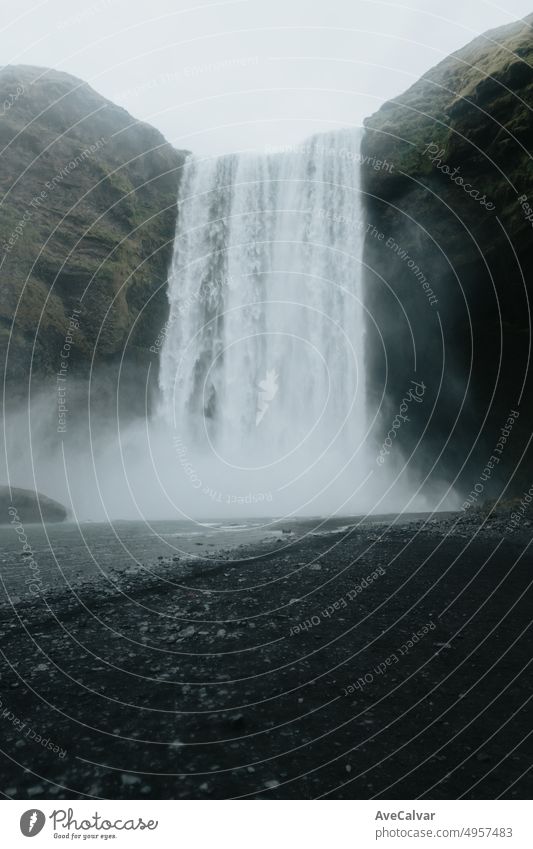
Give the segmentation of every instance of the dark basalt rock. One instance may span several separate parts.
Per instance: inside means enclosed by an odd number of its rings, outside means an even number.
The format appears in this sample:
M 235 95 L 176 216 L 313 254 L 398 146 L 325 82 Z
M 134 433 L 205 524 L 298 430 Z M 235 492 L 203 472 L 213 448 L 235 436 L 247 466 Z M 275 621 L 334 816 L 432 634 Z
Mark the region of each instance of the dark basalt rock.
M 373 232 L 367 234 L 365 246 L 367 305 L 377 324 L 368 328 L 367 351 L 370 394 L 376 404 L 385 384 L 383 430 L 387 432 L 410 379 L 416 375 L 428 385 L 427 396 L 413 413 L 413 425 L 402 429 L 402 444 L 406 457 L 413 451 L 418 473 L 458 480 L 460 490 L 467 493 L 476 484 L 512 409 L 521 412 L 503 453 L 484 487 L 484 496 L 498 493 L 498 480 L 507 482 L 520 462 L 507 494 L 519 493 L 531 484 L 531 458 L 525 449 L 532 430 L 533 400 L 529 371 L 530 323 L 533 271 L 533 229 L 518 198 L 524 194 L 533 206 L 533 168 L 530 160 L 533 143 L 533 17 L 487 33 L 437 65 L 403 95 L 390 102 L 367 120 L 362 154 L 394 164 L 392 171 L 363 168 L 364 201 L 369 222 L 385 237 L 380 242 Z M 411 259 L 428 281 L 439 303 L 430 305 L 420 279 L 408 264 Z M 454 173 L 479 194 L 474 199 L 453 179 Z M 407 260 L 386 245 L 389 237 L 406 252 Z M 479 203 L 483 196 L 493 210 Z

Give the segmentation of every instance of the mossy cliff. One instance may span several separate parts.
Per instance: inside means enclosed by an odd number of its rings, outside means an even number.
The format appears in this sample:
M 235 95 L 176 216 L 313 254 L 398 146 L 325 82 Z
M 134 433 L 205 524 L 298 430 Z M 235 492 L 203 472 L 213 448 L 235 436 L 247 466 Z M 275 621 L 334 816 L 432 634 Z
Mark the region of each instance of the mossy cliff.
M 362 153 L 393 167 L 364 168 L 363 195 L 369 226 L 365 246 L 367 306 L 376 322 L 369 325 L 367 355 L 372 400 L 376 405 L 383 390 L 382 431 L 397 409 L 411 377 L 426 383 L 428 391 L 413 423 L 402 428 L 401 440 L 406 456 L 416 449 L 417 472 L 457 479 L 464 494 L 476 485 L 512 410 L 520 413 L 503 453 L 483 484 L 483 496 L 490 493 L 496 479 L 509 480 L 533 429 L 533 397 L 529 372 L 530 308 L 533 298 L 533 206 L 533 15 L 522 21 L 488 32 L 436 66 L 403 95 L 385 105 L 367 121 Z M 510 487 L 519 490 L 533 475 L 531 464 L 523 462 Z
M 60 371 L 66 339 L 70 336 L 68 375 L 86 379 L 92 369 L 112 372 L 123 357 L 125 367 L 149 363 L 149 349 L 165 320 L 167 309 L 165 283 L 173 244 L 178 186 L 185 153 L 174 150 L 157 130 L 132 118 L 126 111 L 104 99 L 87 84 L 67 74 L 48 69 L 25 66 L 9 66 L 0 71 L 0 245 L 2 298 L 0 304 L 0 355 L 11 397 L 26 397 L 31 367 L 33 392 Z

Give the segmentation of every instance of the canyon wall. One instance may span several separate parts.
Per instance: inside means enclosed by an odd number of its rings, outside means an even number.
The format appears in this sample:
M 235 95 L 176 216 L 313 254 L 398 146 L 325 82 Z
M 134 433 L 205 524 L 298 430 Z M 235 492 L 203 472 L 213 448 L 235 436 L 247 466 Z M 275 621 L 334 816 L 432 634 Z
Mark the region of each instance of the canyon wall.
M 126 111 L 103 98 L 85 83 L 63 72 L 27 66 L 8 66 L 0 71 L 0 278 L 2 289 L 0 305 L 0 356 L 8 399 L 15 403 L 54 381 L 56 373 L 66 373 L 77 388 L 91 377 L 99 391 L 111 397 L 116 389 L 119 367 L 125 390 L 133 406 L 137 405 L 138 368 L 157 373 L 158 357 L 149 352 L 167 315 L 166 280 L 174 238 L 178 185 L 186 153 L 174 150 L 157 130 L 132 118 Z
M 520 492 L 533 475 L 528 448 L 533 419 L 530 365 L 533 235 L 533 174 L 531 159 L 533 136 L 533 15 L 524 20 L 484 34 L 427 73 L 403 95 L 385 105 L 366 122 L 362 153 L 371 167 L 364 167 L 363 195 L 368 222 L 364 254 L 367 307 L 371 315 L 367 335 L 367 366 L 372 403 L 377 406 L 382 398 L 381 433 L 386 433 L 412 378 L 426 383 L 425 403 L 417 405 L 411 423 L 402 428 L 401 439 L 406 459 L 416 450 L 413 463 L 421 478 L 456 480 L 464 497 L 476 486 L 484 498 L 498 493 L 502 481 L 510 482 L 507 493 Z M 502 435 L 509 434 L 500 453 L 493 453 Z M 515 472 L 524 451 L 529 459 Z M 488 473 L 485 465 L 494 458 Z

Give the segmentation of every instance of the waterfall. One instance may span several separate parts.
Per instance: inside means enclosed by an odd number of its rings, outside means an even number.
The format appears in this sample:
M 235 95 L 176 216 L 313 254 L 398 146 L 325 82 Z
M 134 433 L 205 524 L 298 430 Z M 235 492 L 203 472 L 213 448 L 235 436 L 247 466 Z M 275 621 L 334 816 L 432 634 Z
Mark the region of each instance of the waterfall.
M 220 466 L 222 476 L 240 475 L 237 491 L 258 489 L 258 477 L 276 492 L 300 482 L 298 501 L 313 499 L 314 492 L 330 487 L 353 457 L 359 469 L 366 423 L 363 357 L 364 317 L 361 294 L 361 255 L 364 232 L 359 193 L 359 132 L 343 130 L 313 136 L 301 145 L 262 155 L 245 153 L 206 159 L 191 156 L 185 164 L 178 202 L 178 223 L 168 289 L 170 308 L 160 362 L 161 412 L 173 428 L 189 467 L 204 462 Z M 354 489 L 353 467 L 350 487 Z

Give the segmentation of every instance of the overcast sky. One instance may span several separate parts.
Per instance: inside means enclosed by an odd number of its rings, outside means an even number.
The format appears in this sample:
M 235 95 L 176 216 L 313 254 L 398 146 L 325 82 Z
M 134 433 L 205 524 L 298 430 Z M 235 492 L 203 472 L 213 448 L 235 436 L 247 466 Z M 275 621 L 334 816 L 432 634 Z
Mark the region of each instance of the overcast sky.
M 484 31 L 519 18 L 533 11 L 527 0 L 453 0 L 452 4 L 434 0 L 237 0 L 211 3 L 199 0 L 4 0 L 0 39 L 1 64 L 21 63 L 57 67 L 84 79 L 105 96 L 128 109 L 136 117 L 156 125 L 175 146 L 209 154 L 295 143 L 312 133 L 342 126 L 357 126 L 385 100 L 401 92 L 438 61 Z

